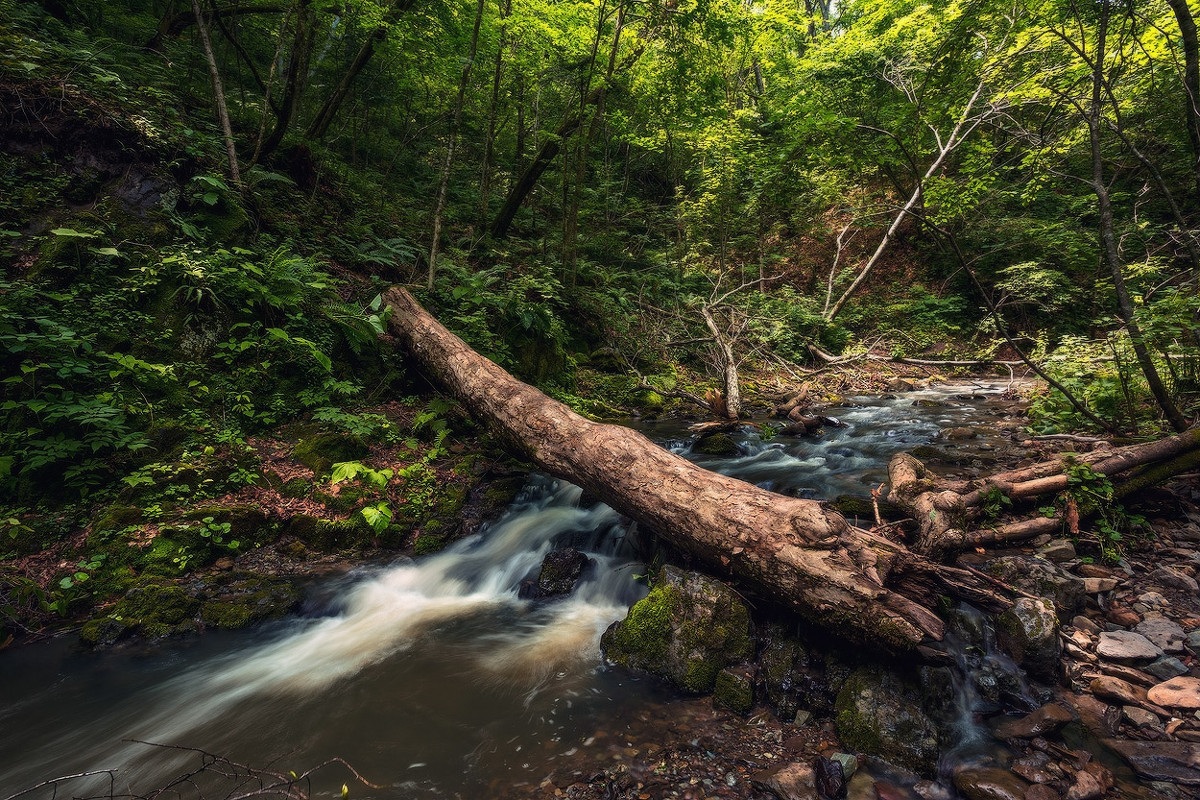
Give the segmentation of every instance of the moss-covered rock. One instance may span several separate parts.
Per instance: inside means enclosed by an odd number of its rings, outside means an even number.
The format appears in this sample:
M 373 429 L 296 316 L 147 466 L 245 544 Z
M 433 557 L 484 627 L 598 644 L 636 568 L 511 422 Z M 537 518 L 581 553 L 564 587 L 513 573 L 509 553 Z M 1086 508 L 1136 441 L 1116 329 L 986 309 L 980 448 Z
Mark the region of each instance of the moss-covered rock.
M 1002 613 L 997 620 L 997 637 L 1002 648 L 1007 652 L 1033 677 L 1050 682 L 1056 681 L 1060 660 L 1059 628 L 1054 603 L 1050 599 L 1021 597 L 1017 599 L 1012 607 Z
M 714 702 L 739 714 L 746 714 L 753 708 L 754 700 L 754 674 L 752 668 L 745 665 L 723 668 L 718 674 L 715 682 L 713 698 Z
M 308 546 L 316 550 L 326 552 L 364 548 L 372 545 L 375 539 L 375 532 L 360 515 L 355 515 L 345 520 L 327 520 L 305 515 L 296 515 L 286 522 L 283 531 L 286 535 L 295 537 Z
M 432 520 L 425 524 L 418 533 L 414 543 L 414 555 L 429 555 L 441 551 L 449 542 L 450 529 L 438 520 Z
M 265 511 L 254 505 L 240 504 L 227 506 L 213 505 L 201 506 L 187 512 L 183 518 L 192 521 L 202 521 L 210 519 L 215 523 L 220 525 L 229 524 L 229 529 L 225 539 L 238 541 L 242 548 L 270 543 L 275 540 L 277 533 L 276 528 Z
M 648 596 L 634 605 L 625 619 L 613 624 L 602 637 L 602 644 L 606 657 L 617 664 L 661 675 L 686 691 L 701 693 L 712 691 L 721 668 L 745 661 L 754 653 L 749 609 L 737 594 L 720 582 L 703 575 L 685 572 L 673 566 L 666 566 L 656 575 L 654 587 Z
M 205 601 L 200 609 L 200 618 L 206 626 L 228 629 L 237 629 L 265 619 L 282 616 L 295 607 L 300 599 L 300 593 L 289 581 L 256 576 L 244 576 L 235 579 L 220 588 L 216 597 Z
M 990 561 L 985 565 L 984 571 L 1006 583 L 1031 594 L 1051 599 L 1059 613 L 1069 616 L 1075 613 L 1082 605 L 1084 598 L 1084 584 L 1082 580 L 1065 572 L 1055 564 L 1043 558 L 1020 556 L 1004 556 Z
M 311 469 L 318 476 L 328 475 L 334 463 L 360 460 L 368 455 L 369 449 L 365 441 L 357 435 L 339 432 L 316 432 L 308 435 L 296 444 L 293 453 L 295 459 Z
M 694 453 L 724 457 L 733 457 L 738 455 L 740 451 L 737 444 L 727 433 L 715 433 L 699 439 L 691 448 Z
M 200 603 L 181 586 L 149 579 L 140 582 L 128 591 L 124 597 L 116 603 L 105 617 L 89 621 L 81 631 L 81 638 L 89 644 L 104 644 L 113 642 L 129 633 L 137 633 L 149 638 L 154 638 L 197 630 L 195 619 Z
M 313 490 L 314 486 L 313 482 L 300 477 L 296 477 L 287 481 L 280 486 L 277 491 L 284 497 L 295 498 L 300 499 L 308 497 Z
M 835 719 L 838 735 L 843 744 L 857 751 L 870 754 L 925 775 L 934 774 L 940 749 L 937 727 L 920 706 L 918 687 L 893 672 L 876 666 L 858 669 L 849 676 L 838 693 L 835 705 Z

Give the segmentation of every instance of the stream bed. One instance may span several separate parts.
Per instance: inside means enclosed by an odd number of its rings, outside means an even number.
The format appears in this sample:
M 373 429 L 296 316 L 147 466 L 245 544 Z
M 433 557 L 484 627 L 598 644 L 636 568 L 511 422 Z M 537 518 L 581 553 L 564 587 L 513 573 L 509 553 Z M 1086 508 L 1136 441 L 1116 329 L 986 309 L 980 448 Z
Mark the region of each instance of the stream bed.
M 621 729 L 641 708 L 668 708 L 676 695 L 660 682 L 602 666 L 599 635 L 645 593 L 639 533 L 604 505 L 581 507 L 578 487 L 536 476 L 501 520 L 438 555 L 355 571 L 314 587 L 302 615 L 247 631 L 134 644 L 91 653 L 65 637 L 0 653 L 0 797 L 59 775 L 116 768 L 115 791 L 147 792 L 199 763 L 198 753 L 143 744 L 176 745 L 224 755 L 236 761 L 299 772 L 339 756 L 382 789 L 353 789 L 355 798 L 497 797 L 497 787 L 533 786 L 580 750 L 594 746 L 599 733 Z M 694 456 L 699 464 L 785 494 L 807 497 L 864 496 L 884 480 L 890 455 L 920 447 L 950 447 L 965 464 L 1011 444 L 995 423 L 1003 410 L 1003 384 L 953 385 L 885 398 L 852 398 L 823 412 L 846 424 L 814 439 L 764 438 L 750 428 L 737 435 L 738 456 Z M 540 602 L 518 599 L 518 589 L 551 549 L 570 545 L 588 554 L 595 563 L 570 597 Z M 687 456 L 691 442 L 681 424 L 642 424 L 644 433 Z M 66 796 L 108 795 L 110 776 L 65 783 Z M 315 796 L 335 796 L 349 773 L 330 767 L 327 779 L 315 781 Z M 953 443 L 937 437 L 947 428 L 972 431 Z

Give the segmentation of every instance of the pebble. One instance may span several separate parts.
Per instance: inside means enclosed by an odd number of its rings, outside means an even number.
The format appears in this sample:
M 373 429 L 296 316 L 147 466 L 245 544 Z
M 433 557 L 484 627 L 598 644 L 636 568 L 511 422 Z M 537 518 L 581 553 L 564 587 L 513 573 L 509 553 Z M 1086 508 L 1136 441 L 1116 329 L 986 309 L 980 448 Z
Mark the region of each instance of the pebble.
M 1060 539 L 1051 541 L 1037 550 L 1037 555 L 1050 561 L 1058 563 L 1070 561 L 1076 558 L 1076 551 L 1074 546 L 1069 540 Z
M 1196 629 L 1187 634 L 1187 644 L 1190 649 L 1194 650 L 1200 650 L 1200 628 Z
M 1163 654 L 1162 650 L 1141 634 L 1129 631 L 1116 631 L 1100 633 L 1096 654 L 1103 658 L 1120 661 L 1139 660 L 1154 660 Z
M 1135 632 L 1145 637 L 1152 643 L 1166 652 L 1178 653 L 1183 651 L 1183 644 L 1185 640 L 1185 634 L 1181 626 L 1165 617 L 1155 619 L 1145 619 L 1135 627 Z
M 1162 681 L 1166 681 L 1176 677 L 1184 675 L 1188 673 L 1188 667 L 1182 663 L 1179 659 L 1172 656 L 1165 656 L 1144 667 L 1145 671 Z
M 1168 605 L 1166 599 L 1161 593 L 1154 591 L 1148 591 L 1137 596 L 1138 602 L 1146 606 L 1155 608 Z
M 1088 772 L 1082 770 L 1076 773 L 1075 780 L 1065 796 L 1065 800 L 1096 800 L 1103 794 L 1104 789 L 1099 780 Z
M 1148 699 L 1154 704 L 1173 708 L 1200 709 L 1200 679 L 1180 676 L 1169 680 L 1152 687 L 1148 693 Z
M 838 752 L 831 755 L 830 759 L 841 764 L 845 778 L 848 780 L 854 775 L 858 768 L 858 760 L 856 756 L 852 754 L 842 752 Z

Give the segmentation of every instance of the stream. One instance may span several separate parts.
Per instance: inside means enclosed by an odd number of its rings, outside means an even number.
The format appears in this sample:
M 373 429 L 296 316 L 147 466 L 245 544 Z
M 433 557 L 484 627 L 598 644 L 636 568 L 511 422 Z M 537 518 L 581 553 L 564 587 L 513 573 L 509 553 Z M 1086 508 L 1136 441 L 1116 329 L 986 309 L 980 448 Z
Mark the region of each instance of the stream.
M 483 797 L 496 787 L 531 786 L 596 738 L 597 731 L 619 729 L 636 709 L 669 702 L 675 695 L 659 681 L 603 667 L 599 651 L 600 634 L 644 594 L 638 533 L 605 505 L 581 506 L 578 487 L 535 476 L 504 516 L 482 532 L 436 555 L 353 572 L 314 587 L 301 615 L 251 630 L 137 644 L 90 653 L 65 637 L 0 653 L 0 797 L 58 775 L 117 767 L 115 791 L 148 791 L 200 762 L 196 752 L 150 746 L 143 742 L 199 748 L 246 763 L 299 772 L 339 756 L 383 789 L 353 789 L 353 797 L 391 798 Z M 892 453 L 937 444 L 939 431 L 970 426 L 980 437 L 951 443 L 961 458 L 984 457 L 1005 443 L 995 423 L 1001 384 L 953 385 L 885 398 L 852 398 L 824 412 L 846 424 L 818 438 L 765 440 L 751 428 L 739 433 L 737 457 L 694 456 L 699 464 L 785 494 L 806 497 L 863 496 L 886 479 L 886 464 Z M 536 572 L 547 551 L 569 545 L 587 553 L 595 562 L 571 596 L 546 602 L 518 599 L 518 585 Z M 641 424 L 646 435 L 687 456 L 691 444 L 681 423 Z M 109 793 L 108 775 L 66 784 L 65 796 Z M 333 767 L 314 796 L 335 796 L 350 775 Z

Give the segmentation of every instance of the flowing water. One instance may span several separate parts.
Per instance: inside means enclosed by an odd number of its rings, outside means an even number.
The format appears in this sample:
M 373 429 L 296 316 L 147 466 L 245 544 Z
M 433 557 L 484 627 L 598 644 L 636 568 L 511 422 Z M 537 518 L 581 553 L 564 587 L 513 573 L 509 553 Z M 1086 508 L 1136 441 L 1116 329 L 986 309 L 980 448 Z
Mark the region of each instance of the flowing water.
M 561 760 L 591 743 L 596 730 L 617 725 L 628 710 L 670 697 L 663 685 L 602 667 L 598 644 L 601 633 L 643 594 L 637 534 L 606 506 L 581 507 L 579 488 L 537 476 L 499 522 L 435 556 L 360 571 L 318 587 L 306 615 L 249 631 L 125 647 L 98 653 L 82 651 L 66 638 L 0 653 L 0 797 L 54 776 L 117 767 L 117 789 L 147 791 L 198 762 L 196 753 L 148 746 L 144 742 L 200 748 L 248 763 L 301 770 L 340 756 L 383 788 L 370 795 L 381 798 L 486 796 L 489 787 L 535 784 Z M 978 453 L 996 446 L 983 407 L 1002 387 L 959 387 L 884 398 L 856 398 L 829 412 L 847 425 L 816 439 L 763 439 L 750 429 L 737 435 L 741 453 L 734 458 L 694 457 L 703 465 L 786 494 L 809 497 L 860 496 L 886 479 L 886 462 L 893 453 L 929 444 L 943 428 L 979 423 L 985 437 L 969 444 Z M 586 552 L 595 563 L 571 596 L 546 603 L 518 599 L 517 590 L 551 549 L 568 545 Z M 647 426 L 646 434 L 687 455 L 690 444 L 677 426 Z M 108 792 L 105 782 L 69 785 L 71 792 Z

